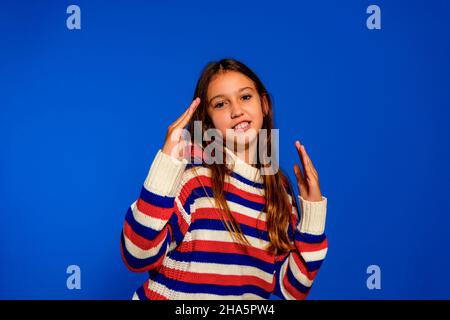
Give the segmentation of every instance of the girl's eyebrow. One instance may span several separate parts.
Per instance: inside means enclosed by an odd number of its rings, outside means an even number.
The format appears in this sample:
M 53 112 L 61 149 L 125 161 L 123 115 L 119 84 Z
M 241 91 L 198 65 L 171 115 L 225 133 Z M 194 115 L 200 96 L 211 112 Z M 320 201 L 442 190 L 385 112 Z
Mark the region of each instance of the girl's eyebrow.
M 208 105 L 215 99 L 219 97 L 224 97 L 224 95 L 222 94 L 218 94 L 220 95 L 217 95 L 213 97 L 209 100 Z M 237 91 L 238 93 L 244 91 L 246 89 L 255 90 L 251 87 L 247 86 L 248 87 L 244 87 L 240 89 Z

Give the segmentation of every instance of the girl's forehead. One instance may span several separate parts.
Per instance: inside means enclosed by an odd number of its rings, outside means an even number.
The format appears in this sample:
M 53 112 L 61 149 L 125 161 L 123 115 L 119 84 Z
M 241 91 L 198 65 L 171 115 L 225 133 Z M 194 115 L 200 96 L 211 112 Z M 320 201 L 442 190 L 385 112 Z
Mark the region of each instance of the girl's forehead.
M 248 87 L 255 89 L 254 83 L 250 78 L 243 74 L 239 72 L 231 71 L 226 72 L 217 74 L 213 77 L 208 86 L 208 96 L 219 94 L 232 94 L 237 93 L 241 89 Z

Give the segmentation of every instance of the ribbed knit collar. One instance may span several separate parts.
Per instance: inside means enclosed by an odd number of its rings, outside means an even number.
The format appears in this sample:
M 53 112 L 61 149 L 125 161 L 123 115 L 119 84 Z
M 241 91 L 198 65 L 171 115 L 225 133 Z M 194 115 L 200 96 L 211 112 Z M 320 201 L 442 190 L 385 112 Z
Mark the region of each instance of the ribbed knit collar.
M 230 155 L 231 163 L 228 163 L 227 158 L 224 160 L 228 168 L 232 169 L 232 171 L 249 180 L 253 182 L 259 183 L 263 183 L 263 179 L 261 175 L 261 170 L 247 163 L 241 159 L 232 151 L 226 147 L 224 147 L 226 153 Z

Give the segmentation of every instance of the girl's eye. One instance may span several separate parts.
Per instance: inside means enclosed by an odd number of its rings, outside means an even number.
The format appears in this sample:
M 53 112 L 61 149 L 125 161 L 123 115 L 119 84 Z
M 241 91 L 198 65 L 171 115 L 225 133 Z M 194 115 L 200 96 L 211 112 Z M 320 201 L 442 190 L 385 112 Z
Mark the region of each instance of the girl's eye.
M 251 96 L 252 95 L 244 95 L 242 98 L 245 100 L 250 100 Z
M 223 107 L 224 103 L 225 102 L 220 102 L 216 104 L 215 107 L 215 108 L 219 108 Z

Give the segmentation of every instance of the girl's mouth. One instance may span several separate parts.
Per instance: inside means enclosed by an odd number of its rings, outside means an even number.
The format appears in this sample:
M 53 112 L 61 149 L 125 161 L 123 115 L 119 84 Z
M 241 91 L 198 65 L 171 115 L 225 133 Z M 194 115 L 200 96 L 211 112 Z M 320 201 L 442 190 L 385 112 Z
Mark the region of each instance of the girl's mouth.
M 233 128 L 235 132 L 243 132 L 247 131 L 250 127 L 250 122 L 248 121 L 243 121 L 234 126 Z

